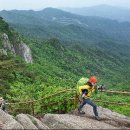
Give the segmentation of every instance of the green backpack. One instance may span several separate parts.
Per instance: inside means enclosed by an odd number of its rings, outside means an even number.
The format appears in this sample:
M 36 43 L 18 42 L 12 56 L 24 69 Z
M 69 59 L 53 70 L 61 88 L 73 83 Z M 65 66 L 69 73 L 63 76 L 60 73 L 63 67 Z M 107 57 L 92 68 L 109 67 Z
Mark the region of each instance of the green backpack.
M 85 84 L 87 83 L 89 79 L 84 77 L 82 77 L 77 83 L 76 90 L 78 96 L 79 94 L 79 86 L 87 85 Z

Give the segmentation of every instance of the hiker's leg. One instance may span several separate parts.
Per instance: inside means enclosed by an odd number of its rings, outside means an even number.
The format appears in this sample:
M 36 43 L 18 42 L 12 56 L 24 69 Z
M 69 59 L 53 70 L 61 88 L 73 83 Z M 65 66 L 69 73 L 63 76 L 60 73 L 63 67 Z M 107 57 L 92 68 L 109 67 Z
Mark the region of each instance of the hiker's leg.
M 86 103 L 92 106 L 93 107 L 93 111 L 96 117 L 97 116 L 98 116 L 97 108 L 96 104 L 89 99 L 88 100 L 87 98 Z
M 83 100 L 79 107 L 78 108 L 79 112 L 82 108 L 86 103 L 86 102 L 83 98 Z

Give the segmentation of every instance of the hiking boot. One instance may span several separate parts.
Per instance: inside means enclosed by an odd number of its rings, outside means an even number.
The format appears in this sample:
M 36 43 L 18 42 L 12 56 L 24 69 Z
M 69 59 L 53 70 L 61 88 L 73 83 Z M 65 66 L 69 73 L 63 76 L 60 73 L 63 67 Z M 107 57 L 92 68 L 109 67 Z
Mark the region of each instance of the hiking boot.
M 98 116 L 95 116 L 95 119 L 99 121 L 102 119 Z
M 79 114 L 85 114 L 85 112 L 81 110 L 78 110 Z

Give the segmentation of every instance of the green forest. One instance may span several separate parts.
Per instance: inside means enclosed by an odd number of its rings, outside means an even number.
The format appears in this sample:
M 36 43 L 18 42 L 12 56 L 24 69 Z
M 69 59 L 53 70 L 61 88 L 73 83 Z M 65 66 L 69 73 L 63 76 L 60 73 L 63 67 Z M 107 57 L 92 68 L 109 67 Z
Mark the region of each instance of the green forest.
M 47 19 L 44 24 L 40 21 L 38 29 L 36 24 L 39 19 L 32 15 L 32 20 L 37 21 L 33 23 L 35 24 L 30 23 L 29 26 L 27 22 L 24 18 L 24 25 L 16 22 L 12 23 L 8 20 L 7 24 L 6 20 L 0 19 L 0 49 L 2 49 L 2 42 L 1 37 L 2 33 L 6 33 L 12 45 L 19 36 L 30 48 L 32 52 L 33 62 L 32 64 L 27 64 L 19 55 L 14 55 L 9 52 L 7 56 L 0 55 L 0 96 L 2 96 L 10 102 L 17 102 L 22 101 L 37 100 L 48 96 L 53 93 L 61 91 L 65 89 L 76 89 L 76 86 L 79 79 L 83 77 L 89 77 L 93 75 L 97 77 L 99 85 L 104 84 L 107 90 L 120 91 L 129 91 L 130 81 L 130 58 L 129 60 L 130 52 L 130 46 L 128 43 L 130 40 L 128 37 L 124 43 L 121 42 L 124 41 L 117 38 L 121 35 L 125 39 L 124 35 L 125 31 L 128 31 L 127 25 L 130 23 L 119 23 L 116 29 L 114 21 L 104 19 L 94 18 L 95 21 L 102 22 L 102 25 L 96 26 L 87 30 L 83 27 L 73 23 L 73 24 L 63 26 L 62 24 L 56 24 L 49 22 L 51 25 L 47 25 L 49 18 Z M 92 98 L 96 99 L 100 99 L 102 95 L 102 100 L 121 103 L 130 103 L 130 97 L 122 95 L 117 95 L 106 93 L 99 93 Z M 130 107 L 121 106 L 104 104 L 99 103 L 97 104 L 107 108 L 125 115 L 130 116 Z M 60 97 L 51 99 L 51 102 L 58 101 L 63 102 L 65 97 L 69 99 L 72 96 L 71 93 L 65 93 Z M 86 22 L 93 24 L 91 21 L 93 18 L 82 17 L 82 22 Z M 54 12 L 50 10 L 48 17 L 51 17 L 52 13 L 57 13 L 59 11 L 58 17 L 61 17 L 62 13 L 58 10 Z M 27 12 L 21 12 L 21 16 L 20 14 L 19 17 L 25 18 L 29 17 Z M 117 30 L 125 30 L 120 33 L 117 31 L 117 35 L 112 31 Z M 104 27 L 104 32 L 102 32 L 100 26 Z M 71 103 L 67 111 L 71 110 Z M 80 16 L 71 16 L 72 18 L 76 18 Z M 50 107 L 48 112 L 53 112 Z M 64 13 L 64 15 L 70 16 L 70 14 Z M 109 24 L 114 26 L 108 28 Z M 37 108 L 37 112 L 40 112 L 39 108 Z M 18 11 L 14 14 L 17 16 Z M 4 11 L 2 18 L 5 14 Z M 9 13 L 14 13 L 12 12 L 6 12 Z M 6 16 L 5 19 L 9 17 Z

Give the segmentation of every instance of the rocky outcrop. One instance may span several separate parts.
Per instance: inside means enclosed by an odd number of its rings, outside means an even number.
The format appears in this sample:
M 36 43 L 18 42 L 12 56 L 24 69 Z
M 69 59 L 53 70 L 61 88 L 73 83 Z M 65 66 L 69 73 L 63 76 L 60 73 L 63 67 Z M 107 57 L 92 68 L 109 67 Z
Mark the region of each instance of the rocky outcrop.
M 20 125 L 21 123 L 24 128 L 25 129 L 38 129 L 33 123 L 27 115 L 23 114 L 20 114 L 16 116 L 16 119 L 19 123 L 20 121 Z
M 21 129 L 19 130 L 26 129 L 49 129 L 49 127 L 44 124 L 39 120 L 32 116 L 27 114 L 28 115 L 24 114 L 20 114 L 15 117 L 12 116 L 6 113 L 0 109 L 0 129 Z
M 32 116 L 27 114 L 28 115 L 24 114 L 20 114 L 16 116 L 16 120 L 21 123 L 25 130 L 26 129 L 49 129 L 49 127 L 44 124 L 39 120 Z
M 9 51 L 13 53 L 15 53 L 15 51 L 12 44 L 11 44 L 9 39 L 8 36 L 8 34 L 7 36 L 4 32 L 1 36 L 1 39 L 3 47 L 6 52 Z
M 0 56 L 7 56 L 7 54 L 6 50 L 2 49 L 0 49 Z
M 32 63 L 32 56 L 30 48 L 24 43 L 22 41 L 18 44 L 14 44 L 15 53 L 19 55 L 28 63 Z
M 95 120 L 94 115 L 92 109 L 92 107 L 88 105 L 87 105 L 82 109 L 84 110 L 86 114 L 84 115 L 82 115 L 78 114 L 77 110 L 75 110 L 67 114 L 47 114 L 43 116 L 45 117 L 40 118 L 40 120 L 30 115 L 26 114 L 20 114 L 15 117 L 12 116 L 0 110 L 0 129 L 61 129 L 59 130 L 64 129 L 130 129 L 130 118 L 120 114 L 113 112 L 108 109 L 102 108 L 103 107 L 98 107 L 98 111 L 101 118 L 101 121 L 99 121 Z
M 30 48 L 25 44 L 27 43 L 22 43 L 24 42 L 19 39 L 12 43 L 10 41 L 7 34 L 3 33 L 1 36 L 1 39 L 3 47 L 4 52 L 7 52 L 5 53 L 10 52 L 13 54 L 19 55 L 20 56 L 28 63 L 32 63 L 32 56 Z
M 130 129 L 130 118 L 123 115 L 117 113 L 105 108 L 99 107 L 98 108 L 99 115 L 101 119 L 101 121 L 99 121 L 95 120 L 92 107 L 88 105 L 86 105 L 83 109 L 83 110 L 85 113 L 85 115 L 79 114 L 77 110 L 75 110 L 71 112 L 68 114 L 46 114 L 43 119 L 42 122 L 48 126 L 52 129 Z
M 43 119 L 43 123 L 44 123 L 50 127 L 52 129 L 112 129 L 119 128 L 114 126 L 113 126 L 104 122 L 100 122 L 90 118 L 82 117 L 74 115 L 66 114 L 47 114 Z
M 0 129 L 24 129 L 22 125 L 14 119 L 14 117 L 6 113 L 0 109 L 0 126 L 1 128 Z
M 112 112 L 112 111 L 106 108 L 100 107 L 98 107 L 98 111 L 100 118 L 101 116 L 101 121 L 107 124 L 108 124 L 112 125 L 121 129 L 130 128 L 130 117 L 125 116 L 117 113 L 116 112 Z M 85 112 L 85 116 L 84 114 L 83 117 L 91 119 L 93 119 L 94 116 L 92 107 L 88 105 L 84 106 L 83 111 Z M 75 110 L 71 112 L 71 114 L 79 116 L 78 112 L 76 111 L 78 110 Z
M 34 116 L 28 115 L 27 115 L 30 119 L 35 125 L 38 129 L 51 129 L 49 127 L 40 121 L 36 118 L 32 117 Z

